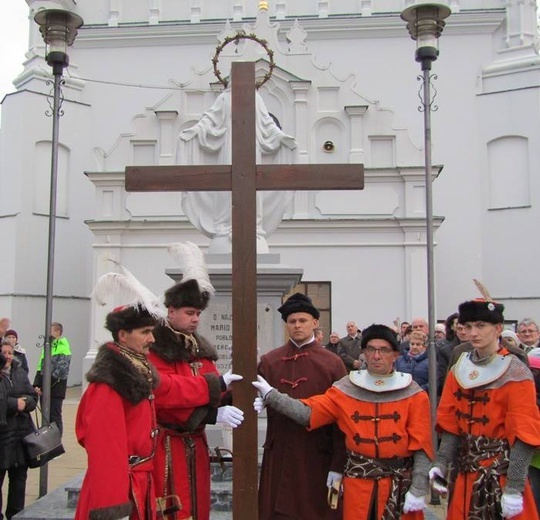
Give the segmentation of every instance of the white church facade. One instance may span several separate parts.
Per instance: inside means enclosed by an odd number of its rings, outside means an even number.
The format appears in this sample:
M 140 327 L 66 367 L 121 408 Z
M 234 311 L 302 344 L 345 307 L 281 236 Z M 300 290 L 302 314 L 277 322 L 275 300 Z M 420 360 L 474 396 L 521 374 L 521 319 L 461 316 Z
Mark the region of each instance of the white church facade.
M 258 92 L 285 134 L 293 136 L 297 147 L 259 155 L 260 163 L 363 163 L 366 187 L 361 191 L 299 191 L 289 195 L 279 227 L 267 238 L 270 254 L 279 255 L 280 264 L 303 271 L 302 281 L 326 283 L 331 289 L 331 327 L 345 334 L 345 322 L 356 319 L 360 326 L 427 315 L 427 293 L 423 115 L 419 112 L 420 66 L 414 59 L 415 45 L 399 15 L 411 2 L 398 0 L 269 0 L 267 9 L 255 0 L 96 0 L 91 2 L 27 0 L 31 18 L 40 7 L 75 10 L 85 21 L 70 52 L 70 67 L 66 70 L 60 131 L 54 320 L 62 322 L 75 351 L 70 383 L 81 382 L 83 357 L 108 336 L 102 328 L 104 312 L 89 297 L 99 275 L 114 268 L 107 258 L 119 261 L 158 294 L 173 283 L 165 271 L 178 267 L 165 250 L 171 242 L 190 240 L 206 251 L 211 241 L 191 223 L 183 208 L 184 193 L 127 193 L 124 188 L 125 166 L 221 163 L 220 154 L 189 155 L 178 136 L 195 124 L 224 90 L 214 75 L 212 59 L 221 41 L 241 31 L 266 41 L 274 54 L 275 69 Z M 535 267 L 540 250 L 535 225 L 540 221 L 540 66 L 535 3 L 515 0 L 451 0 L 452 13 L 440 39 L 440 57 L 433 65 L 434 111 L 432 115 L 436 319 L 445 319 L 465 299 L 478 296 L 472 278 L 480 279 L 495 298 L 505 304 L 507 319 L 540 318 L 540 284 Z M 47 116 L 50 70 L 44 60 L 44 45 L 36 25 L 31 22 L 29 49 L 13 92 L 3 100 L 0 139 L 0 173 L 3 201 L 0 211 L 0 227 L 3 244 L 0 314 L 10 316 L 34 367 L 40 352 L 34 346 L 43 330 L 46 270 L 51 121 Z M 219 55 L 219 69 L 228 76 L 232 60 L 254 60 L 258 78 L 269 72 L 268 51 L 253 41 L 228 44 Z

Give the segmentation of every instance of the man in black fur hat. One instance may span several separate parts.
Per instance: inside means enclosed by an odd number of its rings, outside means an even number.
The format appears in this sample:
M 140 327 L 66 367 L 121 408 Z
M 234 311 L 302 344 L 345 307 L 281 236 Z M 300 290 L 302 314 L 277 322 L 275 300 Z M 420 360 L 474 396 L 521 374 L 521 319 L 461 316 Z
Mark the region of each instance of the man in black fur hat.
M 535 387 L 530 370 L 498 342 L 504 325 L 504 306 L 494 301 L 485 294 L 483 298 L 464 302 L 459 307 L 459 323 L 465 325 L 473 350 L 463 353 L 448 374 L 437 412 L 437 428 L 442 432 L 440 445 L 434 465 L 429 473 L 435 489 L 440 492 L 447 492 L 446 486 L 440 481 L 453 466 L 449 479 L 453 489 L 448 506 L 449 518 L 493 518 L 538 519 L 538 514 L 527 476 L 534 449 L 540 446 L 540 417 L 536 403 Z
M 167 323 L 154 329 L 155 342 L 148 357 L 160 373 L 161 385 L 156 395 L 156 407 L 159 432 L 154 471 L 156 487 L 161 496 L 178 496 L 181 507 L 175 514 L 176 519 L 208 520 L 210 513 L 210 463 L 204 425 L 220 423 L 235 427 L 243 421 L 243 412 L 234 406 L 223 404 L 223 399 L 230 383 L 241 378 L 230 371 L 220 377 L 215 364 L 218 358 L 216 349 L 205 339 L 197 333 L 201 313 L 207 307 L 210 296 L 209 292 L 201 289 L 197 280 L 191 279 L 177 284 L 166 291 L 164 303 L 168 311 Z M 175 508 L 175 501 L 166 500 L 164 508 Z M 175 405 L 180 394 L 184 402 L 182 408 Z
M 325 520 L 341 518 L 341 511 L 330 509 L 327 500 L 328 489 L 336 478 L 340 477 L 345 459 L 343 436 L 333 425 L 314 432 L 309 432 L 285 416 L 268 409 L 268 422 L 259 489 L 259 520 L 271 520 L 285 518 L 294 518 L 298 520 Z M 286 323 L 289 339 L 286 344 L 262 356 L 257 370 L 272 386 L 295 398 L 304 398 L 323 393 L 335 382 L 348 373 L 341 359 L 321 346 L 314 338 L 314 329 L 318 327 L 320 314 L 308 296 L 295 292 L 278 310 Z
M 156 320 L 143 306 L 136 304 L 117 308 L 107 315 L 105 327 L 111 332 L 113 339 L 100 347 L 93 365 L 86 375 L 89 385 L 82 398 L 77 412 L 76 427 L 77 439 L 87 452 L 88 466 L 78 502 L 75 520 L 100 520 L 128 517 L 132 520 L 146 520 L 156 518 L 155 493 L 152 476 L 152 459 L 155 451 L 156 427 L 153 394 L 158 382 L 157 373 L 147 359 L 149 345 L 154 341 L 153 332 Z

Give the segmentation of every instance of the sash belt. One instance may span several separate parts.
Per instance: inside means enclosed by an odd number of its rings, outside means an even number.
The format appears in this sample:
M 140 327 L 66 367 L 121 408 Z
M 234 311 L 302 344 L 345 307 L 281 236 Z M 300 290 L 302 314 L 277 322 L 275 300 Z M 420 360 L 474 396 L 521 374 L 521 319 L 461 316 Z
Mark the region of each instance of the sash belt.
M 391 488 L 381 520 L 392 520 L 401 516 L 406 494 L 411 484 L 411 472 L 413 464 L 412 457 L 401 458 L 395 457 L 384 459 L 377 459 L 364 456 L 356 452 L 348 451 L 348 459 L 345 467 L 344 474 L 350 478 L 359 478 L 373 480 L 375 481 L 375 489 L 377 489 L 377 481 L 383 478 L 391 478 Z
M 459 473 L 478 473 L 472 485 L 472 492 L 468 515 L 469 520 L 483 519 L 488 520 L 502 520 L 502 515 L 500 503 L 502 492 L 499 479 L 499 475 L 506 475 L 508 469 L 510 448 L 508 441 L 504 439 L 496 439 L 483 436 L 475 436 L 466 434 L 461 437 L 460 451 L 458 456 L 457 467 Z M 493 459 L 486 465 L 481 463 Z

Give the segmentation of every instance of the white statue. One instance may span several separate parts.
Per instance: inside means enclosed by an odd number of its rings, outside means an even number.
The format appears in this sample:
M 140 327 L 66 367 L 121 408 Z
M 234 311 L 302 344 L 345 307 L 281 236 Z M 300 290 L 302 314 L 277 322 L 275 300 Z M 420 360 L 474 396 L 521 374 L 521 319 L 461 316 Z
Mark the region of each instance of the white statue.
M 204 113 L 197 124 L 181 132 L 177 156 L 177 164 L 231 164 L 231 92 L 230 87 L 219 95 L 212 107 Z M 201 232 L 212 239 L 207 253 L 232 253 L 231 192 L 187 192 L 182 195 L 182 207 L 190 222 Z M 269 253 L 267 239 L 277 228 L 287 205 L 292 198 L 293 192 L 266 191 L 257 193 L 257 254 Z M 277 155 L 283 144 L 290 151 L 297 147 L 294 138 L 284 133 L 270 115 L 260 95 L 256 92 L 256 127 L 257 161 L 260 165 L 261 155 Z

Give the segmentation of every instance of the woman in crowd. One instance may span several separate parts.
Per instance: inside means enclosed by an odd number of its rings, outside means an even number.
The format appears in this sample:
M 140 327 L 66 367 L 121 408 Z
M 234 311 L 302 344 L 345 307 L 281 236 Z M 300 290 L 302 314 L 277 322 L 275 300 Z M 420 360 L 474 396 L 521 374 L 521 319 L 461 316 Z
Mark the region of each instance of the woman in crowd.
M 5 360 L 5 365 L 0 371 L 0 383 L 5 399 L 6 416 L 5 425 L 0 427 L 0 490 L 7 472 L 9 482 L 5 517 L 9 520 L 17 513 L 23 510 L 25 505 L 26 481 L 28 468 L 22 443 L 22 438 L 33 431 L 33 427 L 30 412 L 36 408 L 37 400 L 37 395 L 20 363 L 14 356 L 13 347 L 9 341 L 2 341 L 1 352 Z M 0 492 L 0 518 L 3 518 L 2 513 L 2 493 Z
M 395 369 L 399 372 L 407 373 L 411 374 L 414 381 L 424 390 L 428 391 L 428 364 L 427 335 L 420 331 L 414 331 L 410 333 L 409 342 L 409 349 L 404 350 L 395 362 Z

